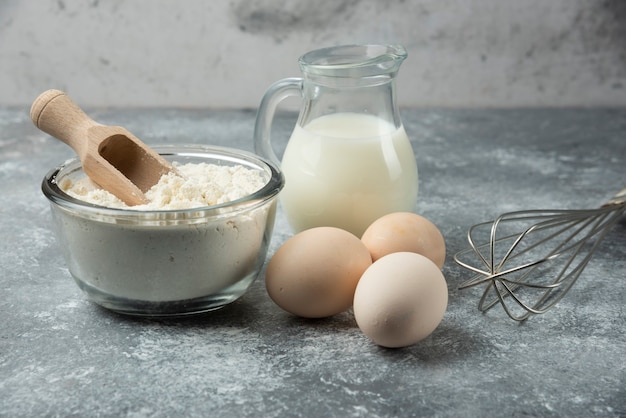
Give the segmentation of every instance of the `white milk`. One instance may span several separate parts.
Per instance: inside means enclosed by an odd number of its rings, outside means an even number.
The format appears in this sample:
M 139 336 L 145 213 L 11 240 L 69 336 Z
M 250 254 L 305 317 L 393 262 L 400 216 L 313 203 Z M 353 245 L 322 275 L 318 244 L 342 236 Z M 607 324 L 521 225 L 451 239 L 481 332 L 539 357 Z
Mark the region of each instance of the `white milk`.
M 360 237 L 366 228 L 381 215 L 397 211 L 414 211 L 418 190 L 417 167 L 412 148 L 403 127 L 397 129 L 391 124 L 375 116 L 352 113 L 337 113 L 315 119 L 304 127 L 296 126 L 283 156 L 282 167 L 287 182 L 280 196 L 282 207 L 292 228 L 297 232 L 316 226 L 336 226 L 347 230 Z

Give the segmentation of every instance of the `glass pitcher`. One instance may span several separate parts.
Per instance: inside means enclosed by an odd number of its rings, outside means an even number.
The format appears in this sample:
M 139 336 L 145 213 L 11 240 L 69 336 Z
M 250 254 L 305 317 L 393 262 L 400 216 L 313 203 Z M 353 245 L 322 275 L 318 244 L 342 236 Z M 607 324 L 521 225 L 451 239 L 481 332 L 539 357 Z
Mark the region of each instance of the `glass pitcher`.
M 400 211 L 414 211 L 418 188 L 417 164 L 412 148 L 401 121 L 396 103 L 395 79 L 401 64 L 408 55 L 401 45 L 347 45 L 314 50 L 300 57 L 299 62 L 303 77 L 283 79 L 271 85 L 263 97 L 258 110 L 254 136 L 255 152 L 281 166 L 286 180 L 285 186 L 280 195 L 281 206 L 292 229 L 296 232 L 319 226 L 333 226 L 348 230 L 359 237 L 374 220 L 388 213 Z M 282 162 L 278 161 L 270 141 L 271 126 L 277 106 L 285 97 L 297 95 L 303 97 L 298 120 L 284 152 Z

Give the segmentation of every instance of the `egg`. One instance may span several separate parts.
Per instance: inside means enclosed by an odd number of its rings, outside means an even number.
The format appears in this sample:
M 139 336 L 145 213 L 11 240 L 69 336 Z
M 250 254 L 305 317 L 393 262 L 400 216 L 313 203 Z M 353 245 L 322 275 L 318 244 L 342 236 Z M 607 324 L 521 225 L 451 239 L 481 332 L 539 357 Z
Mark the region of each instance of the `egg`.
M 354 297 L 353 311 L 358 326 L 365 335 L 378 345 L 391 348 L 408 346 L 417 343 L 431 334 L 441 322 L 447 308 L 448 298 L 447 284 L 441 270 L 427 257 L 411 252 L 397 252 L 382 257 L 373 263 L 363 274 L 358 283 Z
M 265 282 L 267 291 L 271 299 L 284 310 L 300 317 L 313 318 L 327 317 L 343 312 L 352 306 L 355 290 L 359 279 L 363 273 L 372 263 L 369 251 L 358 237 L 344 230 L 333 227 L 316 227 L 299 233 L 290 238 L 275 252 L 267 266 Z
M 425 256 L 435 263 L 442 270 L 445 261 L 446 251 L 444 238 L 438 228 L 429 220 L 422 216 L 408 212 L 397 212 L 380 217 L 369 226 L 361 237 L 362 241 L 369 250 L 374 261 L 388 254 L 396 252 L 414 252 Z

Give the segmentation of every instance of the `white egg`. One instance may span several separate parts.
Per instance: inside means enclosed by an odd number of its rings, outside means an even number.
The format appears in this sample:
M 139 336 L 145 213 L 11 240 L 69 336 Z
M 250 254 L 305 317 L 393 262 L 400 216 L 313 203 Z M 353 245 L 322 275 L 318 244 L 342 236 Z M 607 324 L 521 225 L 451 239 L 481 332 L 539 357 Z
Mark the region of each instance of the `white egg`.
M 377 344 L 386 347 L 404 347 L 414 344 L 430 335 L 437 327 L 443 318 L 447 307 L 448 297 L 447 283 L 439 267 L 425 256 L 411 252 L 397 252 L 382 257 L 373 263 L 362 275 L 355 290 L 353 309 L 357 324 L 364 334 Z

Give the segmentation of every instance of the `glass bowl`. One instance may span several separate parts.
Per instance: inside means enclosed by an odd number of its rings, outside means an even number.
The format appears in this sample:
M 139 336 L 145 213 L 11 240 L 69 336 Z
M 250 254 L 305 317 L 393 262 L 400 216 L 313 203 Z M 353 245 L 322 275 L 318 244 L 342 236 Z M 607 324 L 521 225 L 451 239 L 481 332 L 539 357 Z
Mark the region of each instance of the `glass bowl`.
M 69 271 L 82 291 L 94 302 L 106 308 L 125 314 L 148 316 L 186 315 L 214 310 L 234 301 L 244 294 L 262 269 L 273 230 L 278 195 L 284 184 L 284 178 L 279 168 L 255 155 L 241 150 L 214 146 L 182 145 L 153 147 L 167 160 L 182 163 L 204 163 L 222 165 L 239 165 L 260 172 L 266 183 L 260 190 L 243 198 L 222 204 L 183 210 L 159 210 L 143 211 L 102 207 L 73 198 L 58 187 L 65 179 L 76 180 L 85 177 L 79 159 L 73 159 L 50 171 L 42 181 L 42 191 L 49 200 L 55 232 Z

